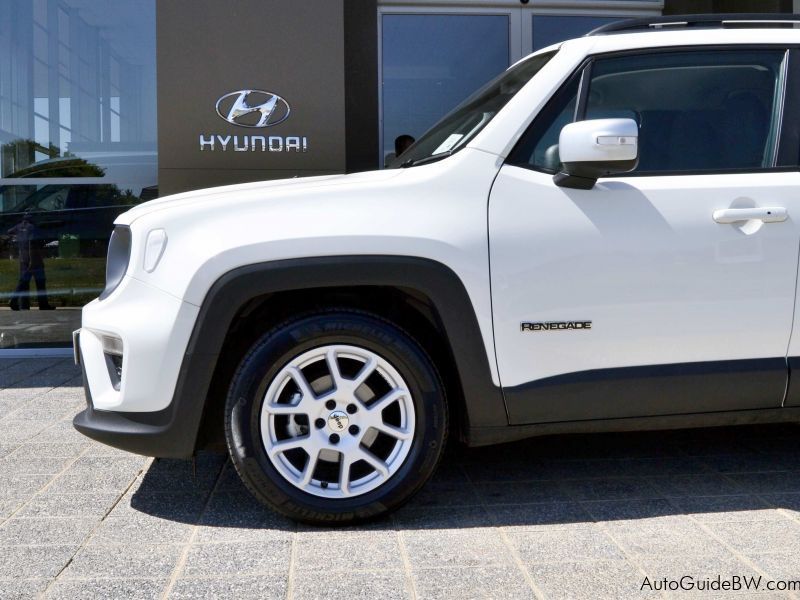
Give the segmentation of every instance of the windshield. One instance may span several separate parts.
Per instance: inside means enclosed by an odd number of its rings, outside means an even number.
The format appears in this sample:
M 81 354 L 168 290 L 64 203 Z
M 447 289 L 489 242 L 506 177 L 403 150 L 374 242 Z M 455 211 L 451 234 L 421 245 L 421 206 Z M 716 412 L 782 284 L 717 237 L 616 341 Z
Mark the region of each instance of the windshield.
M 517 93 L 549 62 L 556 51 L 531 57 L 515 65 L 481 88 L 458 106 L 434 126 L 410 147 L 393 161 L 389 168 L 408 167 L 435 161 L 451 155 L 462 148 L 484 128 L 512 98 Z

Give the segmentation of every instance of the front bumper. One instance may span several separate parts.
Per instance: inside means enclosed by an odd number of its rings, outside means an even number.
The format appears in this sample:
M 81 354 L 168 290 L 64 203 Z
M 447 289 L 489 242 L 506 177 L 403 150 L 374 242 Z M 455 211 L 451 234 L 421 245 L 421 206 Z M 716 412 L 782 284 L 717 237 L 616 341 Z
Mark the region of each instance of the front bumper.
M 190 406 L 177 395 L 167 409 L 150 413 L 140 413 L 105 411 L 95 410 L 83 360 L 80 361 L 87 407 L 73 418 L 73 425 L 81 433 L 92 439 L 113 447 L 142 455 L 175 458 L 187 458 L 193 455 L 203 405 L 197 402 L 197 409 L 192 411 Z
M 194 390 L 180 377 L 185 362 L 188 343 L 199 309 L 135 279 L 126 278 L 115 293 L 102 301 L 95 301 L 83 308 L 82 329 L 75 335 L 75 354 L 82 371 L 87 408 L 76 416 L 73 422 L 76 429 L 90 438 L 121 449 L 150 456 L 169 457 L 188 457 L 193 453 L 204 402 L 204 395 L 193 395 Z M 122 348 L 121 369 L 111 369 L 103 339 L 112 337 Z

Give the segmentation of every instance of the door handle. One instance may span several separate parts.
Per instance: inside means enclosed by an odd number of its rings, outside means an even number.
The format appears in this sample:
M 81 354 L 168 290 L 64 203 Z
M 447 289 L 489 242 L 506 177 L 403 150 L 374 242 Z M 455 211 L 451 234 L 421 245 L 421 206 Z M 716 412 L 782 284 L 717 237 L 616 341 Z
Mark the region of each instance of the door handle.
M 713 212 L 713 218 L 715 222 L 722 224 L 731 224 L 751 220 L 759 220 L 765 223 L 782 222 L 786 220 L 788 216 L 787 208 L 782 207 L 758 207 L 754 208 L 733 208 L 717 210 Z

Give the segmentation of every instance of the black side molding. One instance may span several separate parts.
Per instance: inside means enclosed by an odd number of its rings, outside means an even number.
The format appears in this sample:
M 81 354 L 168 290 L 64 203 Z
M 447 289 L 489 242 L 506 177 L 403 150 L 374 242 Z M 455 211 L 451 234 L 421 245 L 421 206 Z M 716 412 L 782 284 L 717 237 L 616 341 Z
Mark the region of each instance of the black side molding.
M 504 389 L 511 424 L 518 425 L 524 424 L 636 417 L 779 408 L 783 401 L 788 379 L 787 361 L 783 356 L 775 358 L 653 365 L 584 371 L 555 376 Z

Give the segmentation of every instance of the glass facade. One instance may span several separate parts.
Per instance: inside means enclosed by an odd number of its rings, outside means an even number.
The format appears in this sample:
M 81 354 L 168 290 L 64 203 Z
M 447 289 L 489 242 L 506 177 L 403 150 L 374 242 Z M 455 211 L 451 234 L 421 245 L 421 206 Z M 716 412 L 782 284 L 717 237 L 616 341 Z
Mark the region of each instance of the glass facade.
M 105 253 L 114 218 L 132 205 L 157 196 L 155 0 L 0 0 L 0 349 L 71 345 L 71 331 L 79 327 L 81 306 L 98 295 L 103 286 Z
M 560 15 L 532 15 L 532 22 L 533 50 L 538 50 L 563 41 L 581 36 L 603 25 L 619 20 L 626 17 L 612 17 Z
M 404 134 L 417 139 L 441 118 L 476 90 L 510 65 L 509 36 L 509 17 L 505 15 L 385 14 L 382 18 L 382 55 L 381 59 L 383 120 L 383 156 L 385 162 L 395 155 L 395 139 Z

